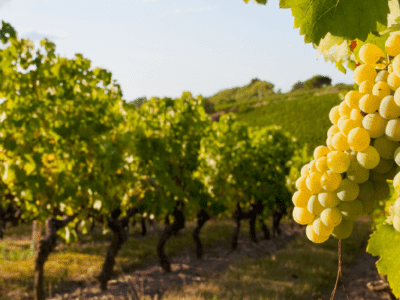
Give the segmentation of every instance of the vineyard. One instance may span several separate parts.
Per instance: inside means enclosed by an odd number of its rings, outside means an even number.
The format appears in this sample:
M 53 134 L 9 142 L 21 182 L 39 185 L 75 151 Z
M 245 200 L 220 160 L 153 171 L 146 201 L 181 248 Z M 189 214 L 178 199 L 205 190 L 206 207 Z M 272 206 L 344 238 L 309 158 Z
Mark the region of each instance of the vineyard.
M 41 49 L 35 49 L 31 40 L 19 38 L 12 25 L 3 21 L 0 36 L 4 48 L 0 53 L 0 177 L 0 292 L 1 299 L 96 299 L 100 295 L 113 299 L 143 299 L 144 294 L 165 299 L 214 299 L 333 299 L 341 287 L 347 298 L 345 271 L 361 249 L 380 258 L 376 265 L 381 277 L 368 282 L 369 299 L 377 299 L 385 294 L 393 299 L 400 296 L 399 248 L 400 234 L 400 39 L 399 33 L 400 9 L 398 1 L 367 1 L 359 11 L 365 23 L 347 19 L 345 12 L 355 8 L 341 3 L 339 14 L 318 11 L 319 2 L 304 0 L 301 5 L 294 1 L 280 1 L 280 8 L 291 8 L 297 26 L 308 42 L 344 73 L 343 62 L 353 71 L 355 86 L 340 86 L 335 93 L 330 89 L 311 89 L 315 78 L 305 83 L 296 83 L 296 90 L 286 94 L 273 92 L 273 84 L 254 79 L 246 87 L 224 90 L 206 99 L 186 91 L 177 99 L 154 97 L 136 107 L 122 99 L 121 87 L 106 69 L 91 66 L 91 61 L 78 52 L 72 60 L 56 55 L 56 45 L 48 39 L 41 40 Z M 159 271 L 159 287 L 134 288 L 123 275 L 150 264 Z M 186 274 L 191 281 L 208 281 L 193 291 L 176 289 L 177 274 L 189 265 L 196 270 Z M 231 272 L 215 281 L 216 274 L 229 266 L 218 262 L 214 269 L 209 267 L 213 260 L 231 262 Z M 217 122 L 204 110 L 211 105 L 218 111 L 224 111 Z M 81 289 L 86 283 L 96 290 L 83 295 Z M 212 274 L 206 278 L 196 273 L 207 268 Z M 344 30 L 343 21 L 354 27 L 352 31 Z M 169 285 L 162 284 L 162 275 L 169 280 Z M 308 26 L 314 20 L 317 27 Z

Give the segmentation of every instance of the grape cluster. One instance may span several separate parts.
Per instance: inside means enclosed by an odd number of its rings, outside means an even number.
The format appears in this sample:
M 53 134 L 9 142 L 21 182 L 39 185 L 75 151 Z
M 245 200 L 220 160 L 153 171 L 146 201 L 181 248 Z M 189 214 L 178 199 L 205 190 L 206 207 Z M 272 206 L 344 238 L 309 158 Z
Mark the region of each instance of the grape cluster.
M 338 239 L 347 239 L 353 231 L 353 221 L 364 214 L 370 214 L 378 201 L 387 199 L 391 191 L 386 180 L 392 180 L 396 190 L 400 192 L 400 34 L 393 34 L 386 40 L 385 49 L 389 59 L 385 61 L 385 54 L 383 50 L 371 43 L 364 44 L 359 51 L 359 56 L 362 63 L 355 70 L 353 75 L 355 83 L 359 86 L 359 91 L 349 91 L 340 104 L 332 108 L 328 116 L 332 124 L 327 133 L 326 146 L 318 146 L 313 153 L 314 160 L 302 167 L 300 177 L 296 182 L 297 190 L 291 199 L 294 204 L 293 217 L 298 224 L 307 225 L 306 232 L 308 239 L 315 243 L 322 243 L 328 240 L 331 235 Z M 391 208 L 393 227 L 400 232 L 400 197 Z M 382 61 L 387 64 L 382 67 Z

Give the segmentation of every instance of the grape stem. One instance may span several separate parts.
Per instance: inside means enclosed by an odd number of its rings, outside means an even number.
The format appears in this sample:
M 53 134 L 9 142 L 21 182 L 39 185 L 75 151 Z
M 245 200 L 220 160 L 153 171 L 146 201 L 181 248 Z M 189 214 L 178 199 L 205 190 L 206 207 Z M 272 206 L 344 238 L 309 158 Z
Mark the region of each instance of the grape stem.
M 339 279 L 340 279 L 341 283 L 342 283 L 343 289 L 345 293 L 348 300 L 349 300 L 343 281 L 342 266 L 342 241 L 343 240 L 339 239 L 338 244 L 338 271 L 336 281 L 330 300 L 334 300 L 335 295 Z

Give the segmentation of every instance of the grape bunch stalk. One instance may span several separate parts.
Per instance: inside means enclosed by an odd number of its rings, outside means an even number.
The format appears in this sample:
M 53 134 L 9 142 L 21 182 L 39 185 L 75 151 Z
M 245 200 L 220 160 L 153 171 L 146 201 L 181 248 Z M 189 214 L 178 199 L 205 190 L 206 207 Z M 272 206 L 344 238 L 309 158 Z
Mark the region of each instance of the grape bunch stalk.
M 389 35 L 385 43 L 385 52 L 373 43 L 363 44 L 359 51 L 360 64 L 355 69 L 353 77 L 359 89 L 348 92 L 341 103 L 330 110 L 329 119 L 333 125 L 328 129 L 326 144 L 316 147 L 313 154 L 314 160 L 303 166 L 301 170 L 301 175 L 296 182 L 297 190 L 291 199 L 294 205 L 293 218 L 299 225 L 306 225 L 306 234 L 309 240 L 315 243 L 324 243 L 331 236 L 339 240 L 348 238 L 353 230 L 353 222 L 361 216 L 370 214 L 379 202 L 389 198 L 390 188 L 387 180 L 393 180 L 394 189 L 400 193 L 400 33 Z M 390 209 L 388 221 L 400 233 L 400 196 Z

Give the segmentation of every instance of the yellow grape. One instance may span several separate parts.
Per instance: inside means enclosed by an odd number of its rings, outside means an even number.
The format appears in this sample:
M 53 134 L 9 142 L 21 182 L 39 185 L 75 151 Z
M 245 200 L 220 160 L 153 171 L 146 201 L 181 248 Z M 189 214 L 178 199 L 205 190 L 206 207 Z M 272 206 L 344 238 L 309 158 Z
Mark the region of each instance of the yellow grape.
M 380 104 L 379 110 L 379 114 L 384 118 L 390 120 L 390 119 L 394 119 L 400 116 L 400 107 L 396 104 L 394 100 L 394 96 L 390 95 L 383 98 Z
M 335 125 L 332 125 L 329 129 L 327 133 L 327 136 L 332 136 L 339 132 L 340 132 L 340 130 L 338 126 L 334 124 Z
M 340 199 L 338 198 L 336 193 L 331 191 L 329 192 L 325 191 L 318 194 L 318 199 L 321 205 L 326 208 L 330 208 L 335 207 L 340 203 Z
M 307 204 L 307 209 L 311 214 L 316 215 L 320 215 L 321 212 L 325 209 L 320 203 L 318 199 L 318 196 L 319 195 L 315 194 L 311 196 Z
M 390 95 L 391 91 L 390 87 L 387 82 L 382 81 L 375 83 L 372 90 L 372 94 L 377 96 L 382 99 L 383 98 Z
M 388 74 L 392 73 L 393 72 L 393 68 L 391 63 L 388 67 Z M 386 80 L 387 82 L 387 79 Z
M 372 169 L 376 167 L 378 165 L 380 158 L 378 151 L 372 146 L 368 146 L 366 149 L 357 153 L 357 160 L 360 164 L 363 167 L 367 169 Z
M 396 72 L 393 72 L 388 75 L 387 82 L 391 89 L 391 90 L 396 91 L 400 86 L 400 78 L 394 73 Z
M 312 224 L 313 221 L 315 216 L 308 211 L 307 208 L 294 207 L 293 212 L 293 218 L 298 224 L 303 225 Z
M 306 181 L 306 185 L 309 191 L 311 191 L 311 194 L 315 194 L 320 192 L 322 189 L 321 184 L 321 180 L 322 174 L 318 172 L 311 172 L 307 177 Z
M 363 126 L 368 132 L 371 138 L 377 138 L 382 136 L 386 133 L 385 132 L 388 120 L 383 118 L 379 113 L 371 113 L 373 114 L 369 114 L 364 117 L 362 122 Z
M 400 200 L 399 200 L 400 198 L 399 198 L 395 201 L 394 206 L 394 211 L 395 215 L 399 216 L 400 218 Z
M 396 173 L 398 174 L 393 178 L 393 187 L 397 190 L 395 191 L 400 192 L 400 173 Z
M 346 137 L 347 137 L 349 132 L 353 129 L 362 126 L 362 122 L 358 122 L 352 119 L 348 119 L 341 122 L 340 125 L 339 129 L 342 134 Z
M 313 226 L 314 231 L 317 235 L 321 235 L 324 236 L 328 235 L 328 236 L 333 232 L 334 226 L 329 226 L 329 227 L 324 224 L 320 218 L 321 217 L 319 217 L 315 219 L 312 226 Z
M 366 113 L 371 114 L 377 111 L 380 105 L 380 103 L 382 99 L 375 95 L 367 94 L 360 99 L 359 104 L 359 108 Z
M 352 201 L 354 200 L 358 197 L 359 193 L 359 185 L 348 178 L 346 178 L 341 181 L 341 183 L 336 191 L 338 198 L 343 201 Z
M 392 65 L 394 73 L 399 77 L 400 77 L 400 55 L 396 55 L 392 62 Z
M 301 207 L 303 208 L 307 207 L 307 204 L 309 200 L 312 195 L 309 193 L 305 191 L 296 191 L 293 195 L 292 200 L 293 204 L 297 207 Z
M 313 154 L 315 159 L 317 160 L 318 159 L 322 157 L 327 155 L 330 151 L 328 147 L 324 146 L 321 145 L 321 146 L 316 147 Z
M 384 51 L 374 44 L 370 43 L 366 43 L 360 48 L 359 52 L 359 56 L 361 61 L 366 64 L 376 64 L 379 60 L 381 57 L 385 57 Z
M 347 140 L 350 148 L 354 151 L 362 151 L 366 149 L 369 146 L 370 142 L 370 137 L 369 133 L 366 129 L 361 127 L 357 127 L 352 129 L 347 136 Z
M 336 173 L 330 170 L 329 170 L 323 174 L 321 178 L 321 185 L 323 189 L 324 190 L 330 192 L 335 191 L 339 186 L 342 180 L 342 176 L 338 173 Z
M 329 115 L 329 120 L 330 120 L 332 124 L 337 124 L 339 117 L 340 119 L 339 109 L 339 105 L 335 106 L 330 110 Z
M 332 139 L 332 143 L 333 147 L 337 150 L 344 151 L 348 149 L 349 149 L 349 145 L 347 141 L 347 137 L 340 132 L 334 135 Z
M 342 116 L 349 116 L 351 112 L 352 108 L 347 105 L 345 101 L 342 101 L 339 106 L 339 115 Z
M 396 149 L 394 153 L 394 158 L 395 162 L 399 167 L 400 165 L 400 147 L 396 148 Z
M 340 130 L 341 124 L 342 122 L 348 119 L 350 119 L 350 115 L 345 115 L 341 116 L 338 120 L 337 123 L 337 125 Z
M 297 189 L 301 191 L 303 191 L 311 193 L 311 191 L 307 188 L 306 181 L 308 175 L 306 176 L 302 176 L 297 179 L 295 184 Z
M 316 160 L 312 160 L 308 165 L 309 165 L 309 173 L 316 172 L 317 172 L 317 170 L 315 164 Z
M 328 154 L 328 166 L 330 170 L 336 173 L 341 173 L 346 172 L 350 164 L 350 160 L 349 156 L 345 153 L 341 151 L 333 151 Z
M 388 121 L 385 132 L 386 136 L 389 140 L 396 141 L 396 142 L 400 141 L 400 119 L 390 119 L 392 120 L 388 120 Z
M 354 81 L 355 81 L 357 85 L 359 85 L 364 81 L 369 80 L 374 81 L 377 74 L 377 73 L 374 66 L 370 64 L 362 64 L 364 65 L 359 65 L 355 70 L 353 74 Z
M 328 136 L 327 141 L 326 139 L 326 144 L 328 148 L 332 151 L 336 150 L 332 145 L 332 137 L 334 136 Z
M 400 145 L 400 143 L 395 141 L 389 140 L 385 135 L 376 139 L 373 143 L 373 145 L 378 152 L 381 157 L 385 159 L 393 159 L 394 157 L 394 153 L 396 150 Z
M 399 232 L 400 232 L 400 217 L 396 215 L 393 218 L 393 226 L 395 229 L 396 230 Z
M 313 228 L 313 225 L 307 225 L 306 230 L 306 235 L 308 239 L 314 243 L 322 243 L 328 240 L 330 236 L 331 235 L 320 235 L 316 234 Z
M 400 89 L 397 89 L 394 94 L 393 96 L 394 98 L 395 103 L 399 106 L 400 106 Z
M 322 174 L 329 170 L 328 166 L 327 165 L 327 157 L 325 156 L 323 157 L 321 157 L 316 160 L 316 169 Z
M 396 55 L 400 54 L 400 35 L 396 34 L 391 34 L 388 38 L 385 43 L 385 49 L 387 54 L 391 56 L 398 56 Z
M 356 109 L 352 109 L 350 116 L 350 118 L 358 122 L 362 123 L 364 117 L 363 116 L 361 113 L 361 110 L 357 107 Z
M 382 81 L 387 82 L 387 78 L 389 74 L 389 72 L 385 70 L 380 70 L 382 71 L 379 71 L 375 79 L 375 83 Z
M 363 84 L 366 85 L 371 81 L 364 81 L 360 86 L 360 92 L 354 91 L 349 91 L 345 96 L 345 102 L 350 108 L 354 109 L 358 109 L 358 103 L 361 98 L 363 95 L 363 93 L 361 91 L 361 87 Z M 372 82 L 371 92 L 372 94 L 372 90 L 373 84 Z
M 307 177 L 305 176 L 309 175 L 309 168 L 308 164 L 306 164 L 302 167 L 301 172 L 301 176 L 303 177 Z
M 374 85 L 374 81 L 370 80 L 365 80 L 367 81 L 363 81 L 359 86 L 359 89 L 360 97 L 357 102 L 358 102 L 361 97 L 366 94 L 372 94 L 373 87 Z M 357 108 L 358 106 L 356 107 L 351 107 L 353 108 Z
M 338 226 L 342 221 L 342 215 L 338 208 L 336 207 L 332 207 L 334 208 L 327 208 L 322 211 L 320 216 L 321 220 L 324 224 L 324 225 L 329 227 L 332 226 Z
M 335 227 L 331 235 L 337 239 L 342 239 L 340 240 L 346 239 L 350 236 L 353 231 L 354 226 L 353 221 L 349 220 L 343 220 L 339 225 Z

